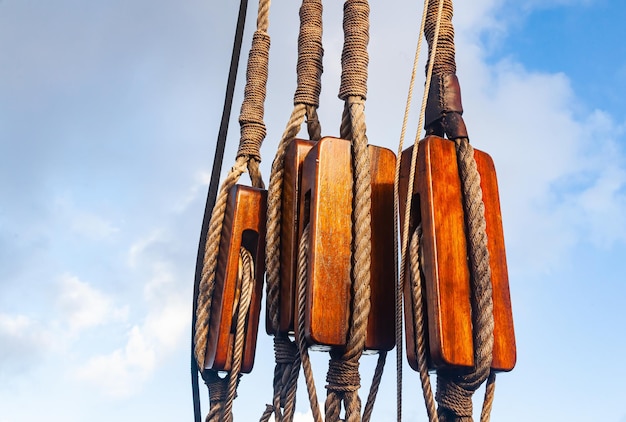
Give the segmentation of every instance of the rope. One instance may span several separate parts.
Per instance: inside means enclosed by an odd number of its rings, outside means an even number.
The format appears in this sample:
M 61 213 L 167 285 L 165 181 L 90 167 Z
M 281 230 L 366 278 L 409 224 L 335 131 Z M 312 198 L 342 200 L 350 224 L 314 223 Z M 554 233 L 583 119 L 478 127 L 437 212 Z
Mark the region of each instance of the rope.
M 315 422 L 322 422 L 322 418 L 319 406 L 313 374 L 308 353 L 308 347 L 304 336 L 305 326 L 306 290 L 308 266 L 308 247 L 310 239 L 310 228 L 308 224 L 303 231 L 298 249 L 297 284 L 297 327 L 295 331 L 297 344 L 299 349 L 311 410 Z
M 254 35 L 248 59 L 246 83 L 240 117 L 241 135 L 239 149 L 235 163 L 223 183 L 211 216 L 206 238 L 204 257 L 198 291 L 197 303 L 195 308 L 194 353 L 198 368 L 204 368 L 205 357 L 213 293 L 215 286 L 215 274 L 225 210 L 229 191 L 237 182 L 246 169 L 248 170 L 253 186 L 263 188 L 263 182 L 259 167 L 260 159 L 260 146 L 265 136 L 265 127 L 263 122 L 265 91 L 270 40 L 268 33 L 270 0 L 259 0 L 257 20 L 257 30 Z M 227 415 L 228 420 L 232 419 L 231 411 L 239 376 L 240 363 L 233 362 L 233 369 L 227 378 L 230 378 L 226 407 L 220 412 Z M 212 377 L 211 371 L 202 371 L 203 378 Z M 214 417 L 217 411 L 212 409 L 207 418 Z M 221 406 L 211 406 L 217 408 Z
M 369 313 L 371 241 L 371 187 L 369 155 L 367 141 L 364 108 L 367 91 L 367 68 L 369 57 L 367 51 L 367 46 L 369 39 L 369 6 L 367 0 L 347 0 L 344 5 L 344 45 L 342 53 L 342 72 L 339 96 L 345 103 L 343 122 L 350 121 L 348 138 L 347 124 L 342 124 L 341 136 L 351 140 L 352 162 L 354 181 L 353 209 L 352 222 L 354 236 L 352 248 L 353 252 L 351 273 L 352 283 L 352 309 L 345 351 L 332 351 L 327 377 L 327 397 L 325 405 L 326 421 L 338 421 L 342 402 L 345 408 L 345 421 L 352 422 L 361 420 L 361 402 L 357 392 L 360 386 L 359 361 L 365 345 L 367 320 Z
M 415 321 L 414 326 L 416 331 L 414 336 L 415 340 L 415 348 L 417 355 L 417 362 L 423 394 L 426 405 L 429 421 L 434 422 L 438 421 L 435 401 L 433 395 L 428 372 L 427 360 L 425 322 L 423 303 L 422 278 L 420 261 L 421 251 L 420 243 L 422 234 L 422 229 L 420 224 L 414 232 L 411 238 L 410 247 L 410 278 L 413 309 L 413 313 Z
M 265 128 L 263 122 L 265 91 L 265 87 L 267 80 L 267 62 L 269 54 L 269 37 L 266 33 L 269 21 L 269 0 L 259 0 L 259 7 L 257 21 L 257 30 L 254 35 L 248 60 L 247 79 L 240 119 L 241 131 L 240 145 L 235 164 L 227 176 L 221 188 L 209 225 L 196 311 L 195 338 L 194 352 L 199 369 L 204 367 L 205 351 L 208 333 L 210 311 L 214 287 L 217 258 L 221 236 L 221 229 L 229 190 L 236 184 L 247 167 L 254 187 L 264 187 L 258 166 L 260 159 L 260 145 L 265 135 Z
M 196 362 L 194 350 L 195 346 L 195 337 L 196 312 L 206 241 L 206 235 L 217 196 L 228 130 L 228 123 L 230 119 L 240 56 L 245 24 L 248 0 L 241 0 L 240 3 L 230 64 L 224 103 L 216 145 L 211 176 L 203 218 L 195 268 L 191 341 L 191 366 L 192 393 L 194 412 L 194 422 L 201 422 L 201 414 L 198 375 L 198 363 Z
M 238 268 L 238 284 L 241 288 L 237 302 L 233 309 L 233 317 L 236 321 L 235 336 L 233 347 L 231 369 L 226 377 L 221 379 L 215 371 L 207 371 L 205 378 L 206 383 L 209 388 L 211 409 L 205 422 L 232 421 L 232 410 L 233 402 L 236 396 L 236 391 L 239 381 L 244 349 L 244 344 L 246 333 L 246 320 L 252 296 L 253 287 L 255 279 L 254 263 L 251 253 L 242 246 L 240 253 Z
M 379 388 L 383 373 L 387 355 L 387 351 L 381 351 L 379 354 L 378 360 L 370 390 L 363 414 L 362 422 L 370 422 L 372 413 L 375 401 Z
M 396 330 L 395 334 L 396 344 L 396 399 L 397 407 L 396 412 L 398 421 L 402 420 L 402 381 L 403 355 L 402 338 L 403 314 L 402 303 L 408 243 L 409 217 L 412 197 L 408 194 L 404 221 L 401 251 L 402 262 L 400 266 L 399 275 L 394 271 L 396 275 L 395 312 Z M 409 118 L 419 59 L 422 46 L 422 39 L 421 35 L 418 39 L 411 75 L 403 119 L 397 156 L 401 157 Z M 397 158 L 394 179 L 394 234 L 399 232 L 398 224 L 400 211 L 399 204 L 399 185 L 401 160 Z M 408 192 L 412 192 L 419 137 L 419 130 L 415 137 L 413 153 L 411 161 Z M 420 121 L 417 128 L 423 127 L 423 118 L 428 94 L 424 92 L 422 103 L 422 109 L 419 115 Z M 426 18 L 426 8 L 429 0 L 425 0 L 419 34 L 423 34 Z M 398 240 L 394 235 L 394 269 L 398 268 Z
M 282 190 L 284 171 L 284 156 L 288 145 L 297 135 L 306 116 L 311 139 L 318 141 L 321 136 L 321 129 L 317 118 L 316 107 L 318 106 L 321 87 L 322 59 L 323 55 L 322 42 L 322 5 L 320 0 L 303 0 L 300 12 L 301 25 L 298 46 L 298 63 L 297 67 L 298 85 L 294 99 L 295 106 L 281 139 L 271 170 L 268 198 L 266 248 L 267 305 L 272 331 L 277 332 L 279 327 L 280 255 L 275 252 L 280 250 L 280 228 L 282 213 Z
M 280 254 L 275 252 L 280 250 L 280 237 L 282 214 L 282 193 L 284 173 L 284 159 L 286 150 L 290 142 L 297 136 L 306 117 L 310 139 L 317 141 L 321 138 L 321 129 L 317 114 L 321 84 L 323 51 L 322 44 L 322 0 L 303 0 L 300 10 L 300 30 L 298 42 L 297 87 L 294 97 L 294 108 L 281 139 L 271 170 L 268 198 L 268 209 L 266 243 L 266 257 L 267 303 L 270 326 L 275 335 L 276 366 L 275 371 L 273 411 L 279 420 L 291 420 L 293 416 L 298 375 L 302 362 L 312 378 L 307 354 L 303 363 L 296 344 L 292 345 L 296 352 L 291 354 L 288 362 L 284 362 L 279 356 L 279 349 L 289 341 L 279 330 L 280 312 Z M 281 415 L 280 407 L 285 407 L 284 415 Z M 283 280 L 290 283 L 293 280 Z
M 463 193 L 463 203 L 469 243 L 468 250 L 471 278 L 471 296 L 474 354 L 474 369 L 469 373 L 451 370 L 438 370 L 437 400 L 440 406 L 440 416 L 445 421 L 472 421 L 472 404 L 471 397 L 476 390 L 490 375 L 494 341 L 493 330 L 494 326 L 491 275 L 487 245 L 486 225 L 484 215 L 484 206 L 480 184 L 480 178 L 474 158 L 473 149 L 466 138 L 455 140 Z M 492 385 L 484 404 L 490 409 L 494 386 Z M 484 412 L 480 420 L 489 420 L 489 414 Z

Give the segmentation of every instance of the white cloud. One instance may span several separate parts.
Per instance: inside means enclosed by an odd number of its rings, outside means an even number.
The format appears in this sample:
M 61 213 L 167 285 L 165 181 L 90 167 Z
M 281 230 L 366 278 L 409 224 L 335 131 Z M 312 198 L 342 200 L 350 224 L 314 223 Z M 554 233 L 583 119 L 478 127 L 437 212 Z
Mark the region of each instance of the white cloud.
M 117 321 L 124 320 L 127 316 L 128 312 L 128 308 L 116 308 L 113 303 L 113 299 L 85 282 L 81 281 L 78 277 L 67 274 L 62 276 L 59 282 L 61 290 L 57 300 L 57 304 L 62 312 L 65 321 L 69 326 L 70 333 L 76 333 L 82 330 L 105 324 L 112 321 Z
M 95 385 L 105 395 L 116 397 L 127 397 L 136 393 L 155 371 L 158 363 L 164 361 L 172 352 L 188 342 L 183 341 L 184 335 L 188 333 L 189 321 L 191 313 L 189 298 L 184 295 L 188 291 L 180 288 L 179 281 L 170 261 L 161 259 L 159 248 L 167 243 L 162 243 L 162 231 L 155 231 L 149 236 L 134 243 L 129 252 L 129 260 L 131 268 L 144 275 L 143 293 L 141 302 L 147 306 L 141 323 L 136 324 L 128 334 L 125 345 L 108 353 L 100 354 L 90 359 L 75 372 L 77 379 Z
M 124 348 L 116 350 L 110 354 L 97 356 L 92 358 L 75 372 L 77 378 L 95 385 L 100 388 L 108 395 L 116 397 L 124 397 L 134 393 L 149 376 L 156 366 L 156 352 L 142 333 L 139 327 L 135 326 L 130 330 L 128 341 Z
M 30 318 L 24 315 L 14 315 L 0 314 L 0 380 L 13 375 L 21 373 L 36 364 L 54 345 L 54 336 L 37 321 Z

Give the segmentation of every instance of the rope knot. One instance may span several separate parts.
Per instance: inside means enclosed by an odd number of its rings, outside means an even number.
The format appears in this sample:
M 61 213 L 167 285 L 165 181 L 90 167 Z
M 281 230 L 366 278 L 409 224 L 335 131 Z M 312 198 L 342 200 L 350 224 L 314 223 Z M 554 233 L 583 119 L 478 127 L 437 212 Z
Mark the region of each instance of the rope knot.
M 205 374 L 203 374 L 203 378 L 205 383 L 209 390 L 209 394 L 210 402 L 212 406 L 218 403 L 224 402 L 227 398 L 228 388 L 228 378 L 221 378 L 215 371 L 209 371 Z
M 293 364 L 299 356 L 299 351 L 295 342 L 290 341 L 288 337 L 282 336 L 274 336 L 274 344 L 275 360 L 277 364 Z
M 360 387 L 360 382 L 359 365 L 358 361 L 354 362 L 331 358 L 326 379 L 327 382 L 326 389 L 332 392 L 356 392 Z
M 464 388 L 456 382 L 453 375 L 440 371 L 437 375 L 437 388 L 436 399 L 440 406 L 440 412 L 444 408 L 453 413 L 456 418 L 471 418 L 473 413 L 473 408 L 472 397 L 475 389 Z

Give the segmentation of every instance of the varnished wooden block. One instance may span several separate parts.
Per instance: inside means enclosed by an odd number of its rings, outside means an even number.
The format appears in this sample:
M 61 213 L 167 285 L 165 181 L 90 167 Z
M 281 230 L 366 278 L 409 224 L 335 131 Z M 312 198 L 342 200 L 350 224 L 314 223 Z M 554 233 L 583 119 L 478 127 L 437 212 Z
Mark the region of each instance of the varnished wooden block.
M 310 224 L 310 238 L 308 260 L 308 276 L 305 336 L 310 345 L 325 347 L 345 347 L 348 330 L 351 288 L 350 268 L 352 235 L 352 174 L 350 142 L 335 138 L 323 138 L 308 154 L 303 164 L 302 173 L 300 235 L 306 225 Z M 393 218 L 393 183 L 395 164 L 395 155 L 387 149 L 369 146 L 372 181 L 372 223 L 371 292 L 371 307 L 367 331 L 366 348 L 372 350 L 391 350 L 395 343 L 394 335 Z
M 470 293 L 470 285 L 461 183 L 458 170 L 455 146 L 452 141 L 430 136 L 420 142 L 414 184 L 410 224 L 410 234 L 420 222 L 423 232 L 422 247 L 429 357 L 429 367 L 434 368 L 450 366 L 473 367 L 473 350 Z M 480 175 L 483 194 L 492 277 L 494 312 L 494 347 L 492 368 L 501 371 L 511 370 L 515 366 L 516 352 L 499 200 L 495 170 L 491 156 L 475 149 L 475 157 Z M 413 317 L 409 283 L 405 279 L 405 315 L 407 327 L 407 354 L 410 365 L 417 370 L 414 342 Z M 406 203 L 412 147 L 402 153 L 400 189 L 401 224 L 404 220 L 404 208 Z
M 238 281 L 238 269 L 241 246 L 251 253 L 255 266 L 255 277 L 252 297 L 246 321 L 246 329 L 243 360 L 241 372 L 247 373 L 252 370 L 255 353 L 265 266 L 265 229 L 267 198 L 267 191 L 242 185 L 235 185 L 229 193 L 223 225 L 216 271 L 215 288 L 211 308 L 210 323 L 205 362 L 205 369 L 228 371 L 231 367 L 236 321 L 233 315 L 241 287 Z
M 280 316 L 278 333 L 283 334 L 293 333 L 295 319 L 295 296 L 298 246 L 299 242 L 298 227 L 300 204 L 300 194 L 302 170 L 302 164 L 307 154 L 316 142 L 299 139 L 294 139 L 288 146 L 285 152 L 284 163 L 282 202 L 281 208 L 282 212 L 280 234 L 281 238 L 280 243 Z M 271 320 L 268 315 L 266 323 L 268 334 L 274 335 L 277 331 L 271 328 Z

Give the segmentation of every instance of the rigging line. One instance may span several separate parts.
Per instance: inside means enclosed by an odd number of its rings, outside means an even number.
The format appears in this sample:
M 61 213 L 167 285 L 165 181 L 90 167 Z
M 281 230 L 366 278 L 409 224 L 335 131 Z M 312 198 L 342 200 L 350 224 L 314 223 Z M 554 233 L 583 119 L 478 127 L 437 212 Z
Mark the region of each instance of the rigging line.
M 402 149 L 404 143 L 414 90 L 418 64 L 419 59 L 423 42 L 423 35 L 426 21 L 427 9 L 429 0 L 425 0 L 424 4 L 415 56 L 412 69 L 411 76 L 401 131 L 397 156 L 394 185 L 394 228 L 396 235 L 394 238 L 394 255 L 396 272 L 397 276 L 396 283 L 396 383 L 397 409 L 397 421 L 402 421 L 402 367 L 403 363 L 402 348 L 402 294 L 404 279 L 404 259 L 398 275 L 398 243 L 397 234 L 399 231 L 398 223 L 399 211 L 399 178 Z M 403 247 L 402 257 L 406 252 L 404 245 Z
M 199 391 L 198 365 L 194 355 L 196 314 L 196 308 L 198 299 L 199 287 L 203 265 L 203 259 L 205 252 L 206 239 L 210 220 L 216 200 L 225 147 L 237 76 L 238 67 L 240 59 L 242 43 L 248 5 L 248 0 L 241 0 L 240 3 L 232 52 L 223 109 L 213 164 L 212 171 L 204 213 L 195 268 L 191 332 L 191 363 L 190 368 L 191 372 L 192 394 L 195 422 L 201 422 L 201 413 Z

